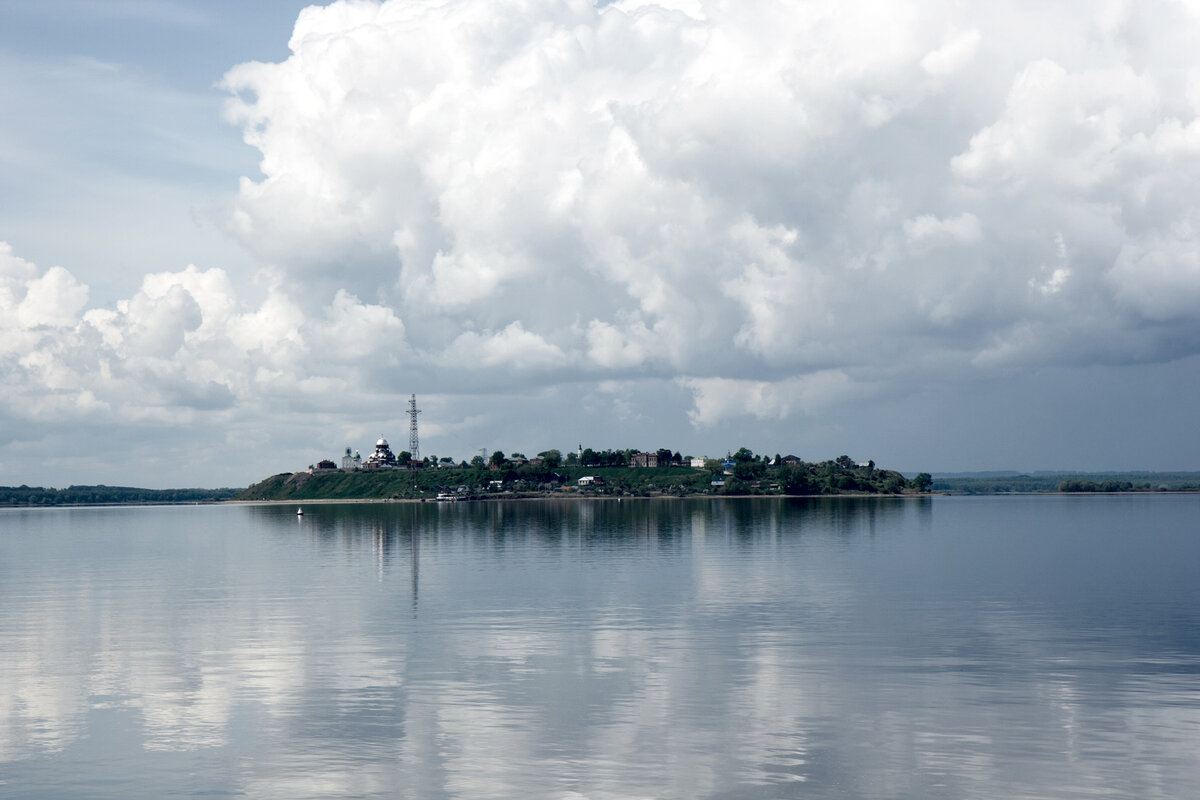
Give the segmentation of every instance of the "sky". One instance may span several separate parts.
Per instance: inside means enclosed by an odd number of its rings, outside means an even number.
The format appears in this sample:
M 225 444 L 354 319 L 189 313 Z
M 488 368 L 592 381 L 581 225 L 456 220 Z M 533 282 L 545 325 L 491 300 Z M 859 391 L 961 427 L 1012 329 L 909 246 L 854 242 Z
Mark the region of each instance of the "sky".
M 422 454 L 468 459 L 476 452 L 668 447 L 688 455 L 719 455 L 741 447 L 817 460 L 844 455 L 907 471 L 1200 469 L 1200 62 L 1200 1 L 983 3 L 966 0 L 624 0 L 600 5 L 570 0 L 357 0 L 324 4 L 171 0 L 0 0 L 0 485 L 240 486 L 356 449 L 366 454 L 380 435 L 407 449 L 409 395 L 418 395 Z

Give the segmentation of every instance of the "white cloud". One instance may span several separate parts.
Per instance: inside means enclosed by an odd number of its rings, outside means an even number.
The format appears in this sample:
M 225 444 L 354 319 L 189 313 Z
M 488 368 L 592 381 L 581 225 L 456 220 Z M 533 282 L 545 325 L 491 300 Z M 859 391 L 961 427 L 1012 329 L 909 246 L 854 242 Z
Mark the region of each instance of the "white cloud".
M 1120 64 L 1100 69 L 1071 72 L 1052 60 L 1044 59 L 1032 63 L 1014 80 L 1002 118 L 973 135 L 968 150 L 951 161 L 954 171 L 965 180 L 993 182 L 1012 190 L 1034 185 L 1042 189 L 1085 193 L 1099 188 L 1117 176 L 1119 162 L 1113 157 L 1156 126 L 1160 118 L 1160 86 L 1150 75 L 1138 73 L 1130 64 Z
M 19 324 L 27 328 L 46 326 L 59 328 L 71 326 L 76 322 L 79 312 L 86 303 L 88 294 L 87 287 L 78 283 L 72 275 L 61 267 L 53 267 L 41 276 L 26 283 L 26 295 L 16 308 L 16 318 Z
M 677 381 L 693 393 L 694 406 L 688 415 L 693 424 L 699 426 L 711 425 L 728 418 L 751 416 L 761 419 L 780 419 L 797 414 L 810 414 L 855 395 L 867 395 L 866 387 L 856 385 L 845 372 L 838 370 L 828 370 L 778 381 L 757 381 L 740 379 L 683 377 Z
M 981 237 L 981 227 L 979 219 L 973 213 L 965 212 L 955 217 L 942 219 L 932 215 L 924 215 L 905 221 L 904 232 L 909 242 L 915 244 L 932 244 L 944 242 L 970 244 L 978 241 Z
M 508 367 L 516 369 L 545 369 L 565 365 L 567 357 L 562 350 L 531 331 L 526 330 L 521 322 L 514 322 L 498 332 L 481 334 L 469 331 L 463 333 L 452 342 L 443 355 L 447 363 L 463 368 L 478 366 L 495 367 Z
M 1113 38 L 1137 19 L 1102 14 L 1051 52 L 1033 58 L 1040 45 L 1008 41 L 1009 28 L 983 6 L 856 3 L 835 10 L 813 3 L 763 2 L 749 9 L 699 1 L 678 7 L 649 3 L 521 5 L 523 25 L 510 4 L 342 3 L 306 11 L 297 25 L 285 63 L 242 65 L 229 72 L 230 116 L 263 153 L 264 179 L 243 182 L 238 216 L 248 243 L 300 275 L 341 271 L 350 285 L 379 293 L 404 315 L 421 315 L 463 339 L 424 342 L 435 350 L 476 344 L 463 323 L 479 321 L 495 332 L 519 322 L 551 348 L 541 366 L 649 370 L 665 376 L 744 358 L 800 370 L 886 361 L 913 347 L 985 350 L 998 334 L 1041 313 L 1026 288 L 1063 298 L 1067 280 L 1097 287 L 1124 247 L 1118 214 L 1174 172 L 1171 164 L 1193 151 L 1191 120 L 1171 116 L 1195 105 L 1174 71 L 1135 63 Z M 1053 312 L 1077 316 L 1079 325 L 1112 324 L 1113 293 L 1077 293 Z M 1042 274 L 1060 232 L 1079 242 L 1088 266 Z M 1018 12 L 1051 25 L 1057 10 Z M 955 337 L 944 343 L 928 337 L 930 324 Z M 1101 54 L 1080 67 L 1077 56 L 1086 46 Z M 970 124 L 947 128 L 948 114 Z
M 641 319 L 620 320 L 615 324 L 599 320 L 590 320 L 587 331 L 588 356 L 595 364 L 606 369 L 619 369 L 639 367 L 662 355 L 662 341 Z
M 937 49 L 930 52 L 923 57 L 920 62 L 922 68 L 931 75 L 940 76 L 951 74 L 959 69 L 973 58 L 978 48 L 981 38 L 980 32 L 976 29 L 972 29 L 960 33 L 950 38 Z
M 1200 216 L 1194 214 L 1169 228 L 1129 242 L 1123 247 L 1107 278 L 1120 300 L 1141 315 L 1153 320 L 1185 319 L 1195 321 L 1200 313 Z
M 338 292 L 327 305 L 308 313 L 280 286 L 271 286 L 262 302 L 252 306 L 237 296 L 227 276 L 219 269 L 202 271 L 191 265 L 181 272 L 148 274 L 137 294 L 108 308 L 94 308 L 80 314 L 88 291 L 59 266 L 38 275 L 37 267 L 14 257 L 4 244 L 4 280 L 0 319 L 6 321 L 5 342 L 19 342 L 20 348 L 5 351 L 20 357 L 6 363 L 4 399 L 11 413 L 36 419 L 70 410 L 72 417 L 94 413 L 119 420 L 190 419 L 195 413 L 237 407 L 251 414 L 267 396 L 294 391 L 303 394 L 374 390 L 377 371 L 411 357 L 402 322 L 389 307 L 366 304 L 346 292 Z

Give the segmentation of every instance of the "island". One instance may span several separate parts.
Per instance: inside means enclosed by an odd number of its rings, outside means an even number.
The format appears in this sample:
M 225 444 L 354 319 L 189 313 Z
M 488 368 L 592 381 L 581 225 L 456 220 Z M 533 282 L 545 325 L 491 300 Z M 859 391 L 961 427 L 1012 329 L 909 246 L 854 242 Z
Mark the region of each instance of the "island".
M 743 447 L 721 459 L 684 457 L 667 449 L 650 452 L 633 449 L 596 451 L 581 448 L 565 457 L 557 450 L 545 451 L 530 459 L 517 451 L 507 456 L 498 450 L 486 461 L 481 454 L 469 462 L 435 457 L 414 459 L 408 451 L 393 455 L 383 437 L 366 460 L 348 450 L 341 467 L 325 459 L 303 471 L 279 473 L 249 487 L 234 498 L 242 501 L 291 500 L 432 500 L 513 499 L 539 497 L 656 497 L 786 495 L 896 495 L 929 493 L 933 481 L 927 472 L 910 479 L 896 471 L 878 468 L 873 461 L 857 462 L 845 455 L 827 461 L 807 462 L 793 455 L 761 456 Z

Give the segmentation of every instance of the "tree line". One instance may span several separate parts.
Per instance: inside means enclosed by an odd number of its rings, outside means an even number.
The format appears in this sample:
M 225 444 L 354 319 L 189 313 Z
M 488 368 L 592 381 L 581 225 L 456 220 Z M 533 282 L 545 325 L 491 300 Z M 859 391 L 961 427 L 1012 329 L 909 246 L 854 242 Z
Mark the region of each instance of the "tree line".
M 235 488 L 205 489 L 194 488 L 161 490 L 126 487 L 74 485 L 61 489 L 22 485 L 18 487 L 0 487 L 0 505 L 15 506 L 100 505 L 115 504 L 159 504 L 209 502 L 233 499 L 241 490 Z
M 979 476 L 939 476 L 933 479 L 933 491 L 958 494 L 1053 493 L 1170 492 L 1200 491 L 1200 473 L 1193 472 L 1171 473 L 1167 472 L 1155 473 L 1147 472 L 1065 473 L 1005 474 Z

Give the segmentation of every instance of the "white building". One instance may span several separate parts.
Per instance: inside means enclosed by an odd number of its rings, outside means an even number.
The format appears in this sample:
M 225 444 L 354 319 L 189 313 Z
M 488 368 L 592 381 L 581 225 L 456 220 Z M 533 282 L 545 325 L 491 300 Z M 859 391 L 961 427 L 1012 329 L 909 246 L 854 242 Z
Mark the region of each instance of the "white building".
M 395 468 L 398 464 L 395 456 L 390 449 L 387 441 L 381 436 L 377 442 L 375 448 L 375 452 L 370 455 L 362 464 L 363 468 L 375 469 L 382 468 Z

